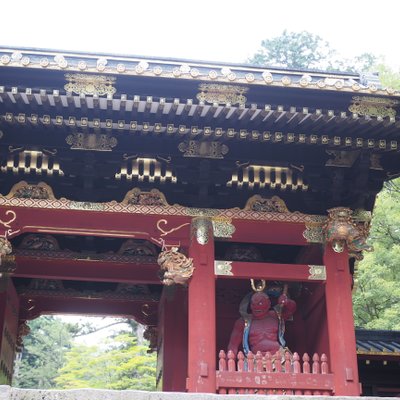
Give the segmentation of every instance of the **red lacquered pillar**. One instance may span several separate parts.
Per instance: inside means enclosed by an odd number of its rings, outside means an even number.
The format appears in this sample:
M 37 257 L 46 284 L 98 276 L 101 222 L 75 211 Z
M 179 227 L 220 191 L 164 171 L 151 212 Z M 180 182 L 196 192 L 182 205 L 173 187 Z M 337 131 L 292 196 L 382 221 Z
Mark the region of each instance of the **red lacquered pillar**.
M 213 231 L 211 221 L 205 218 L 195 218 L 192 222 L 192 234 L 189 255 L 193 260 L 195 269 L 188 288 L 188 373 L 187 388 L 189 392 L 216 393 L 216 317 L 215 294 L 214 253 L 214 246 Z
M 330 243 L 327 243 L 324 254 L 324 263 L 326 267 L 327 276 L 326 283 L 326 303 L 330 353 L 330 365 L 331 371 L 334 375 L 335 395 L 354 396 L 360 396 L 360 388 L 358 374 L 356 347 L 356 342 L 352 307 L 351 278 L 348 259 L 348 252 L 346 247 L 341 253 L 334 252 Z

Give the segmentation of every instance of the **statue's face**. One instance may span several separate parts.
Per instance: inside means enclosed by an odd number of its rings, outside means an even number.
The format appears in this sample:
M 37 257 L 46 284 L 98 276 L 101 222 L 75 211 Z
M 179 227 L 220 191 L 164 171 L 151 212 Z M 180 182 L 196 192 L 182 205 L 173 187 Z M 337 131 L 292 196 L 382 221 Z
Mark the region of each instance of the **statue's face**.
M 270 299 L 269 298 L 266 294 L 262 293 L 257 293 L 252 296 L 251 301 L 250 307 L 254 318 L 262 318 L 266 316 L 267 315 L 271 305 Z

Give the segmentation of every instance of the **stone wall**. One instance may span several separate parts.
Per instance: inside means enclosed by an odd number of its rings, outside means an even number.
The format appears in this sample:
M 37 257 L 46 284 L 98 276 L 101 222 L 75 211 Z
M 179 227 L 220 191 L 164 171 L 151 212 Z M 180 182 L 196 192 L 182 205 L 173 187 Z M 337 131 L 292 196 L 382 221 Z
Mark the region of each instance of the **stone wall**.
M 261 396 L 249 395 L 221 395 L 215 394 L 193 393 L 152 392 L 129 390 L 119 391 L 113 390 L 91 389 L 59 390 L 45 390 L 23 389 L 13 388 L 9 386 L 2 385 L 0 388 L 0 400 L 228 400 L 241 400 L 258 399 L 262 398 Z M 268 400 L 327 400 L 333 398 L 326 396 L 293 396 L 265 395 L 264 398 L 268 397 Z M 365 400 L 365 397 L 336 397 L 335 400 Z M 392 399 L 394 398 L 373 397 L 369 397 L 368 400 L 375 400 Z

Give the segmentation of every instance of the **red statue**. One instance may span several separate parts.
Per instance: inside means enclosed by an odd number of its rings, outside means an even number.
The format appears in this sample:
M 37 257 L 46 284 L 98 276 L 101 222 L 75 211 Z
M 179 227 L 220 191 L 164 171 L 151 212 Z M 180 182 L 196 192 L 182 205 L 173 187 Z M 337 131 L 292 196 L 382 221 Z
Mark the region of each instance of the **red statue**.
M 254 353 L 258 351 L 276 353 L 281 347 L 285 347 L 285 342 L 283 337 L 285 325 L 285 321 L 292 317 L 296 309 L 296 303 L 288 297 L 285 290 L 279 297 L 277 304 L 271 309 L 271 301 L 268 295 L 262 291 L 258 291 L 251 296 L 250 304 L 251 314 L 242 313 L 243 317 L 237 320 L 232 331 L 228 347 L 228 350 L 232 350 L 236 355 L 241 342 L 246 355 L 250 350 Z

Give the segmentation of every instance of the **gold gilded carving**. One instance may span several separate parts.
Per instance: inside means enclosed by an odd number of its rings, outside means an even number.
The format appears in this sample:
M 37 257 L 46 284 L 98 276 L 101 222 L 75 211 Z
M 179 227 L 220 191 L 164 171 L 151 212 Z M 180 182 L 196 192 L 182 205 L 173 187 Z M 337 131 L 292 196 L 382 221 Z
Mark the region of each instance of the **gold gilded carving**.
M 215 275 L 219 275 L 232 276 L 234 275 L 232 271 L 232 261 L 215 261 L 214 266 Z
M 255 165 L 247 163 L 241 163 L 237 162 L 238 169 L 233 172 L 231 179 L 226 185 L 229 187 L 235 186 L 241 188 L 245 186 L 249 188 L 249 189 L 269 187 L 270 189 L 274 189 L 287 190 L 285 189 L 295 190 L 300 189 L 304 191 L 308 191 L 308 185 L 303 182 L 303 174 L 304 166 L 299 167 L 295 166 L 293 168 L 262 165 Z
M 351 104 L 348 109 L 352 112 L 361 115 L 366 115 L 374 117 L 380 117 L 384 118 L 387 117 L 394 118 L 396 115 L 396 111 L 393 107 L 397 106 L 399 103 L 399 101 L 395 100 L 377 97 L 363 96 L 353 96 Z
M 188 223 L 185 223 L 178 226 L 170 229 L 168 230 L 164 230 L 161 226 L 161 224 L 166 225 L 168 224 L 168 221 L 164 219 L 158 220 L 156 225 L 158 230 L 161 232 L 160 237 L 166 236 L 171 233 L 177 231 L 182 228 L 191 224 Z
M 40 182 L 37 184 L 32 185 L 27 183 L 26 181 L 21 181 L 13 186 L 10 191 L 6 198 L 18 198 L 41 199 L 55 200 L 55 197 L 51 187 L 44 182 Z
M 99 211 L 103 211 L 105 207 L 104 204 L 99 203 L 87 202 L 83 202 L 71 201 L 69 204 L 69 208 L 75 210 L 82 210 Z
M 66 143 L 71 145 L 71 150 L 80 150 L 103 151 L 111 151 L 118 143 L 116 138 L 107 134 L 83 133 L 74 133 L 66 137 Z
M 192 259 L 187 257 L 183 254 L 179 252 L 177 247 L 173 247 L 170 249 L 165 249 L 160 253 L 157 261 L 161 268 L 162 278 L 162 283 L 167 286 L 178 284 L 185 285 L 192 275 L 194 270 L 193 261 Z
M 234 105 L 238 104 L 240 105 L 245 104 L 247 99 L 244 95 L 248 90 L 248 88 L 240 86 L 229 85 L 215 84 L 200 84 L 199 87 L 200 93 L 197 94 L 196 97 L 199 101 L 208 103 L 213 104 L 223 105 L 228 104 Z
M 97 75 L 73 74 L 65 74 L 65 78 L 66 78 L 68 82 L 63 88 L 68 92 L 72 92 L 77 94 L 92 95 L 96 95 L 100 96 L 105 95 L 112 95 L 116 92 L 116 88 L 112 86 L 116 82 L 116 78 L 107 76 Z
M 169 205 L 163 193 L 156 189 L 153 189 L 149 192 L 142 192 L 140 188 L 135 188 L 127 192 L 121 204 L 132 205 L 136 205 L 159 206 L 167 206 Z
M 15 212 L 12 210 L 7 210 L 5 213 L 6 216 L 10 216 L 10 218 L 8 221 L 4 221 L 0 219 L 0 224 L 7 228 L 11 229 L 11 224 L 15 221 L 17 217 Z
M 196 217 L 198 218 L 193 218 L 192 222 L 191 229 L 192 238 L 196 239 L 197 243 L 204 245 L 208 243 L 210 237 L 213 233 L 213 227 L 210 219 L 205 217 Z
M 179 150 L 184 153 L 183 156 L 186 157 L 208 158 L 217 159 L 223 159 L 229 150 L 228 146 L 219 142 L 211 141 L 213 142 L 204 142 L 193 140 L 186 142 L 181 142 L 178 147 Z
M 230 218 L 218 217 L 213 217 L 211 220 L 213 228 L 213 233 L 215 237 L 224 238 L 231 238 L 236 229 L 232 222 Z
M 310 243 L 323 243 L 324 241 L 324 237 L 323 228 L 324 224 L 326 221 L 326 217 L 322 216 L 311 216 L 311 220 L 306 222 L 305 223 L 306 229 L 303 233 L 303 237 Z
M 325 265 L 309 265 L 309 273 L 310 275 L 308 277 L 309 280 L 326 280 L 326 269 Z
M 17 152 L 18 149 L 9 148 L 10 152 L 7 157 L 7 162 L 1 166 L 1 172 L 8 173 L 6 172 L 11 172 L 16 175 L 20 173 L 42 175 L 46 174 L 50 176 L 56 175 L 63 176 L 64 172 L 62 171 L 58 162 L 54 157 L 55 153 L 47 150 L 40 151 L 30 150 L 24 150 Z
M 328 210 L 328 218 L 323 228 L 325 239 L 325 241 L 331 244 L 334 251 L 337 252 L 342 253 L 346 244 L 350 254 L 357 259 L 362 259 L 361 251 L 371 251 L 372 247 L 366 244 L 366 240 L 369 228 L 369 220 L 367 220 L 365 212 L 357 211 L 355 215 L 353 213 L 349 208 L 341 207 L 338 207 Z
M 284 201 L 278 197 L 274 196 L 269 199 L 264 198 L 259 195 L 256 195 L 249 198 L 245 206 L 244 210 L 264 212 L 290 213 Z
M 134 179 L 141 181 L 147 181 L 151 182 L 158 181 L 162 183 L 168 182 L 173 183 L 177 183 L 177 178 L 175 172 L 171 166 L 169 165 L 170 161 L 169 159 L 159 159 L 163 162 L 158 161 L 156 158 L 146 158 L 124 155 L 124 162 L 119 171 L 115 174 L 115 178 L 119 180 L 123 178 L 130 181 Z

